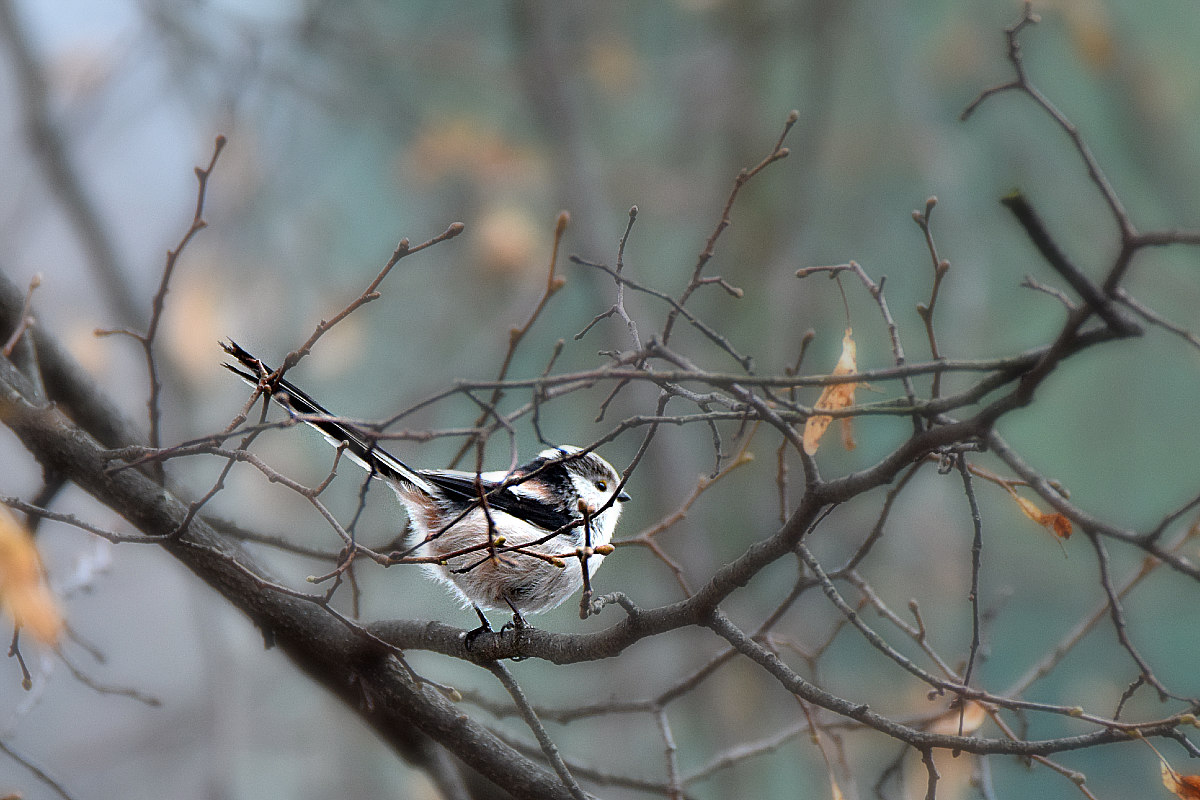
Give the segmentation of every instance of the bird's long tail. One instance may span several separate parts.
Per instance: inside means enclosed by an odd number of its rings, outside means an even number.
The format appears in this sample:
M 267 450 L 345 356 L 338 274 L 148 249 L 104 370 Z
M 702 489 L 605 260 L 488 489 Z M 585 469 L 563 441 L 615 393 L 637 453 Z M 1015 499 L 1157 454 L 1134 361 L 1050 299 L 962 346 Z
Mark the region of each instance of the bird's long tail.
M 345 446 L 345 454 L 373 475 L 390 480 L 405 487 L 411 487 L 428 495 L 434 495 L 434 490 L 422 476 L 403 462 L 378 446 L 371 437 L 355 426 L 338 421 L 337 417 L 306 393 L 285 379 L 280 378 L 274 385 L 272 399 L 292 414 L 302 415 L 301 420 L 316 429 L 335 447 Z M 241 365 L 226 363 L 222 365 L 252 386 L 258 386 L 261 378 L 271 375 L 271 368 L 233 341 L 220 342 L 225 352 Z

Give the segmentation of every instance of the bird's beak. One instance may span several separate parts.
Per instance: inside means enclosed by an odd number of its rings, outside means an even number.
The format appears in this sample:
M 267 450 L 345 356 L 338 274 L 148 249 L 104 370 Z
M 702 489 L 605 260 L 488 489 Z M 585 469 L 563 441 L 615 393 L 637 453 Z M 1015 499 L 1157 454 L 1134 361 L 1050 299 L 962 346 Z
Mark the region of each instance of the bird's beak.
M 617 495 L 616 500 L 619 502 L 626 502 L 632 499 L 630 495 L 624 491 L 622 491 Z

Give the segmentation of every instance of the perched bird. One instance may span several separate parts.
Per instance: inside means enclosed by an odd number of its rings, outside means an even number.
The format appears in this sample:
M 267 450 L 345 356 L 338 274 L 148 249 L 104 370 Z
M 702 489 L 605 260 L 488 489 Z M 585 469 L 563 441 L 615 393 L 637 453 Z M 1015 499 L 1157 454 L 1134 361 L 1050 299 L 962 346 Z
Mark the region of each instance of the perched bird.
M 407 512 L 410 521 L 406 555 L 437 559 L 424 565 L 431 575 L 449 587 L 466 606 L 472 604 L 486 628 L 485 610 L 511 609 L 515 625 L 524 625 L 523 613 L 541 613 L 559 605 L 583 586 L 583 568 L 590 578 L 601 564 L 625 501 L 631 499 L 620 487 L 620 474 L 602 457 L 569 445 L 545 449 L 532 461 L 511 471 L 477 473 L 454 470 L 412 468 L 380 447 L 362 431 L 341 421 L 299 388 L 283 379 L 271 386 L 274 400 L 323 434 L 333 445 L 346 447 L 344 453 L 394 490 Z M 224 351 L 239 363 L 223 365 L 254 387 L 273 370 L 233 341 L 221 342 Z

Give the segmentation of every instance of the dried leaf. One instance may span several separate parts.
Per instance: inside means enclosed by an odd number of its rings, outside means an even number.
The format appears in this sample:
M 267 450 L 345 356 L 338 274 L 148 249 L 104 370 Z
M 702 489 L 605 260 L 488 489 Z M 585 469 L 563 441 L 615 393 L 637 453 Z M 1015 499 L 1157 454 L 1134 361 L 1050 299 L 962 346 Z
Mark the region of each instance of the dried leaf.
M 1038 524 L 1044 526 L 1060 539 L 1068 539 L 1073 531 L 1072 522 L 1060 513 L 1049 513 L 1041 511 L 1033 502 L 1019 495 L 1009 485 L 1008 490 L 1025 515 Z
M 849 417 L 845 417 L 840 420 L 840 426 L 843 449 L 850 451 L 856 449 L 856 442 L 853 435 L 853 420 Z
M 1170 767 L 1165 760 L 1160 757 L 1161 772 L 1163 785 L 1174 794 L 1183 800 L 1200 800 L 1200 775 L 1181 775 Z
M 1072 522 L 1059 512 L 1045 515 L 1043 524 L 1047 525 L 1055 535 L 1061 539 L 1066 539 L 1070 537 L 1073 531 Z
M 26 530 L 19 524 L 6 507 L 0 505 L 0 608 L 9 615 L 18 626 L 27 630 L 45 645 L 54 646 L 63 628 L 63 620 L 55 599 L 43 579 L 41 564 L 34 542 Z
M 832 417 L 823 416 L 812 416 L 806 421 L 803 438 L 803 444 L 805 452 L 811 455 L 815 454 L 819 447 L 820 440 L 832 420 Z
M 853 404 L 857 381 L 827 385 L 814 405 L 814 410 L 835 410 L 847 407 Z M 814 415 L 806 421 L 803 439 L 804 451 L 810 455 L 817 453 L 821 439 L 833 418 L 825 415 Z M 843 375 L 852 375 L 857 372 L 856 353 L 856 345 L 852 337 L 852 328 L 846 328 L 841 355 L 832 373 L 836 376 Z M 844 418 L 842 430 L 844 446 L 848 449 L 853 449 L 855 444 L 849 424 L 849 418 Z

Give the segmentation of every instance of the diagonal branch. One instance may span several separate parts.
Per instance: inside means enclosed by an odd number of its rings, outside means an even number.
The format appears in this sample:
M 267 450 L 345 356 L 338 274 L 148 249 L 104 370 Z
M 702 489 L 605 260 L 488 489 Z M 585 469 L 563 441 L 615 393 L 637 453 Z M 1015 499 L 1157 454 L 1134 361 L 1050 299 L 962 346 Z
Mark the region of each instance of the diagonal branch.
M 1101 289 L 1074 265 L 1053 239 L 1028 201 L 1019 191 L 1003 197 L 1000 203 L 1008 208 L 1021 225 L 1032 242 L 1051 267 L 1071 285 L 1093 311 L 1099 315 L 1111 329 L 1125 336 L 1133 336 L 1141 333 L 1140 327 L 1120 313 L 1109 298 L 1105 296 Z
M 7 360 L 0 359 L 0 407 L 5 423 L 44 466 L 57 471 L 113 509 L 148 536 L 160 537 L 163 548 L 250 618 L 272 642 L 278 645 L 300 668 L 362 716 L 397 752 L 414 763 L 432 765 L 431 741 L 439 743 L 516 796 L 559 800 L 570 797 L 557 777 L 506 745 L 477 723 L 464 717 L 444 696 L 421 681 L 370 634 L 341 617 L 293 593 L 264 590 L 267 572 L 237 543 L 219 534 L 200 517 L 191 520 L 184 535 L 172 536 L 188 516 L 188 505 L 136 470 L 109 471 L 107 450 L 54 408 L 30 403 L 26 398 L 33 387 Z M 371 698 L 368 709 L 363 706 L 363 696 Z

